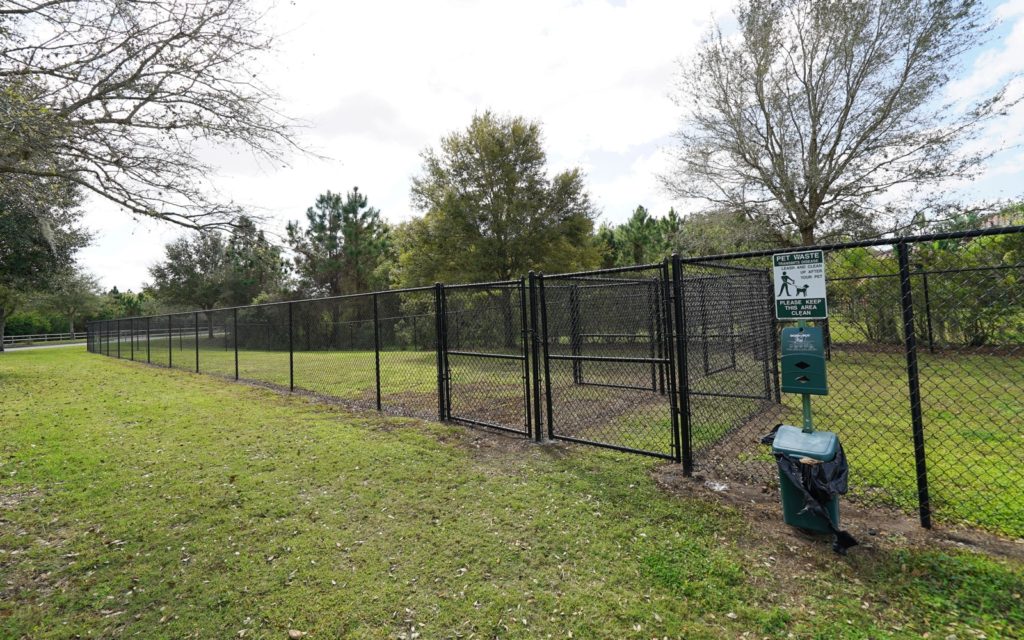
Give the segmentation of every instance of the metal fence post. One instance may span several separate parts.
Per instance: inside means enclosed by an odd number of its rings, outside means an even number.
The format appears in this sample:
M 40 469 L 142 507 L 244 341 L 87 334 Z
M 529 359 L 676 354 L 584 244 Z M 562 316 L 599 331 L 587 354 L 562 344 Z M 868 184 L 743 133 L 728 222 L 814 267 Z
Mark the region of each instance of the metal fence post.
M 445 327 L 442 289 L 443 285 L 439 282 L 434 284 L 435 312 L 435 343 L 437 368 L 438 419 L 442 421 L 446 419 L 445 378 L 444 365 L 445 361 L 444 354 Z
M 540 390 L 540 338 L 539 305 L 535 272 L 530 271 L 528 275 L 530 305 L 530 323 L 531 355 L 533 418 L 534 439 L 539 443 L 542 439 L 543 425 Z
M 672 277 L 669 265 L 669 261 L 667 257 L 663 263 L 665 282 L 661 283 L 663 288 L 656 292 L 654 298 L 657 308 L 657 316 L 663 320 L 657 326 L 657 358 L 673 357 L 672 348 L 668 336 L 672 335 L 672 309 L 669 305 L 669 301 L 672 297 Z M 673 365 L 657 365 L 657 387 L 658 393 L 665 395 L 667 391 L 671 395 L 673 391 L 665 387 L 665 378 L 674 379 L 676 373 L 673 369 Z
M 667 393 L 669 402 L 672 448 L 675 463 L 681 463 L 683 458 L 680 432 L 676 374 L 675 369 L 675 355 L 670 345 L 666 350 L 661 338 L 671 335 L 671 312 L 667 303 L 670 298 L 671 275 L 669 261 L 665 259 L 662 263 L 660 269 L 660 288 L 657 297 L 659 343 L 658 344 L 658 357 L 668 359 L 667 367 L 659 363 L 661 382 L 661 395 L 666 393 L 665 380 L 667 376 Z
M 529 338 L 530 334 L 527 314 L 526 287 L 526 279 L 522 276 L 519 281 L 519 299 L 520 305 L 521 343 L 523 362 L 524 411 L 527 437 L 533 437 L 533 425 L 531 405 L 530 376 L 531 359 L 530 354 L 531 348 Z
M 897 248 L 900 277 L 902 311 L 912 425 L 920 518 L 921 525 L 926 528 L 931 528 L 931 514 L 925 453 L 925 447 L 917 355 L 917 349 L 913 309 L 910 266 L 906 240 L 902 239 L 897 242 Z
M 449 355 L 450 344 L 449 343 L 449 330 L 447 310 L 447 289 L 442 285 L 440 292 L 441 297 L 443 337 L 443 349 L 442 353 L 443 357 L 444 384 L 445 418 L 449 421 L 452 417 L 452 393 L 451 389 L 452 379 L 451 367 Z
M 288 337 L 289 359 L 289 387 L 290 391 L 294 391 L 294 352 L 293 311 L 293 302 L 288 302 Z
M 151 363 L 151 317 L 147 316 L 146 319 L 146 355 L 147 363 Z
M 200 370 L 199 359 L 199 333 L 198 316 L 198 312 L 194 312 L 194 319 L 195 361 L 195 370 L 198 374 Z
M 677 253 L 672 255 L 672 294 L 676 356 L 678 398 L 681 451 L 682 462 L 684 475 L 689 476 L 693 474 L 692 432 L 688 369 L 688 342 L 683 281 L 683 271 L 681 259 Z
M 652 362 L 650 367 L 651 383 L 651 391 L 657 393 L 657 372 L 658 364 L 653 361 L 657 358 L 656 336 L 657 316 L 655 308 L 655 287 L 645 287 L 647 295 L 648 337 L 648 355 Z
M 382 408 L 381 395 L 381 379 L 380 356 L 380 333 L 378 303 L 378 293 L 372 293 L 373 313 L 374 337 L 375 363 L 376 408 L 379 412 Z
M 134 318 L 129 320 L 130 342 L 130 359 L 134 362 L 135 352 L 135 343 L 136 327 L 135 329 L 136 322 Z
M 239 365 L 238 342 L 238 311 L 237 307 L 233 309 L 233 337 L 234 359 L 234 370 L 235 380 L 239 380 Z
M 549 439 L 554 439 L 553 426 L 553 412 L 548 335 L 546 300 L 544 282 L 544 273 L 537 275 L 537 280 L 540 304 L 541 336 L 541 345 L 544 362 L 545 392 L 545 406 L 547 421 L 547 434 Z
M 121 326 L 121 318 L 117 318 L 116 322 L 117 340 L 116 351 L 117 349 L 117 358 L 120 359 L 121 357 L 121 335 L 122 331 Z
M 168 368 L 173 368 L 173 353 L 172 324 L 172 320 L 173 316 L 168 315 L 167 335 L 168 341 Z

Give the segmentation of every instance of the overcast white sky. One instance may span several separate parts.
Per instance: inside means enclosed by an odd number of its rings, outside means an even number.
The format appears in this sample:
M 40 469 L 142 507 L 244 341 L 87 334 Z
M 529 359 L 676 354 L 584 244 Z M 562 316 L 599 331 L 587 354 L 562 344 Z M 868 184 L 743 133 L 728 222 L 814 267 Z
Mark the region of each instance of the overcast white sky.
M 388 220 L 397 222 L 410 217 L 409 186 L 420 165 L 419 153 L 448 132 L 465 127 L 474 113 L 487 109 L 541 120 L 551 171 L 580 166 L 586 171 L 589 189 L 607 222 L 622 222 L 639 203 L 661 216 L 674 204 L 659 188 L 655 176 L 667 166 L 666 153 L 680 113 L 669 97 L 678 60 L 690 53 L 713 19 L 729 19 L 731 2 L 664 0 L 521 0 L 505 2 L 382 0 L 370 2 L 299 0 L 281 3 L 269 15 L 270 28 L 281 35 L 277 56 L 268 61 L 267 81 L 283 95 L 285 111 L 310 123 L 300 134 L 301 143 L 329 159 L 294 157 L 289 167 L 262 166 L 226 151 L 210 156 L 220 173 L 213 180 L 220 192 L 268 217 L 268 230 L 282 233 L 287 220 L 300 219 L 318 194 L 328 189 L 343 192 L 357 185 Z M 84 223 L 97 234 L 94 244 L 80 254 L 80 263 L 99 277 L 104 288 L 137 289 L 148 280 L 147 267 L 162 257 L 162 245 L 182 233 L 180 228 L 153 222 L 137 222 L 103 201 L 89 201 Z M 994 41 L 968 62 L 965 78 L 950 87 L 951 96 L 973 96 L 1024 70 L 1024 0 L 990 3 L 1003 22 Z M 1023 194 L 1024 151 L 1017 147 L 997 156 L 979 181 L 963 186 L 971 197 L 1011 197 Z M 1024 108 L 989 130 L 983 144 L 1003 147 L 1024 142 Z

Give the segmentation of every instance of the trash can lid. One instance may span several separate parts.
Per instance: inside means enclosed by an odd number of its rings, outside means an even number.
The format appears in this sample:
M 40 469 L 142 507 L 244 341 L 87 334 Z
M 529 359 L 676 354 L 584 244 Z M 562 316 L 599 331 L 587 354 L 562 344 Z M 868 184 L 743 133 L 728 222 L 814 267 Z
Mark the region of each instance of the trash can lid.
M 806 457 L 823 461 L 830 461 L 835 457 L 838 447 L 838 439 L 836 433 L 825 431 L 818 431 L 811 433 L 804 433 L 801 428 L 789 425 L 781 425 L 777 431 L 773 443 L 773 453 L 784 453 L 796 457 Z

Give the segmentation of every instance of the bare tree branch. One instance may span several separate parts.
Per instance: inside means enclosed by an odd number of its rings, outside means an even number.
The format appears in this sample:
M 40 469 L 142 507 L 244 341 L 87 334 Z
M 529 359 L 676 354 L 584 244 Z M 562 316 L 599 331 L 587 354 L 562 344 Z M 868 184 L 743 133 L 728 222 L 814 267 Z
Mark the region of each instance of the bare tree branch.
M 977 136 L 981 128 L 1021 100 L 1007 95 L 1006 86 L 967 105 L 943 100 L 943 89 L 958 70 L 964 53 L 978 45 L 991 28 L 981 2 L 967 0 L 746 0 L 737 10 L 739 33 L 726 38 L 717 28 L 706 37 L 696 57 L 684 65 L 676 98 L 687 111 L 677 138 L 675 171 L 661 179 L 670 194 L 706 201 L 711 208 L 747 212 L 748 217 L 777 226 L 781 234 L 808 244 L 820 238 L 866 233 L 888 222 L 878 217 L 905 215 L 892 207 L 878 208 L 876 201 L 898 188 L 921 192 L 951 180 L 972 176 L 997 149 L 967 152 L 963 143 Z
M 296 149 L 291 132 L 294 123 L 277 111 L 277 97 L 252 71 L 257 59 L 271 50 L 272 39 L 260 30 L 260 16 L 243 0 L 15 0 L 0 8 L 0 174 L 48 177 L 66 180 L 113 202 L 134 215 L 154 217 L 193 228 L 225 227 L 241 213 L 238 207 L 212 198 L 208 178 L 212 171 L 198 156 L 202 144 L 235 144 L 249 149 L 258 157 L 280 163 L 286 150 Z

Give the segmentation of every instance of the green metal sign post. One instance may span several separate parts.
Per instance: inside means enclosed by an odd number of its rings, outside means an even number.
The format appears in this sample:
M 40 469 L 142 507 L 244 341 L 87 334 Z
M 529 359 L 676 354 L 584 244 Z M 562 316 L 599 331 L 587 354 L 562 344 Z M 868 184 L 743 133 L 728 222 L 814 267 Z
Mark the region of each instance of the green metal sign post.
M 811 395 L 808 393 L 801 394 L 802 402 L 803 432 L 806 433 L 813 433 L 814 431 L 811 409 Z M 806 321 L 802 320 L 798 322 L 798 328 L 804 329 L 808 327 Z

